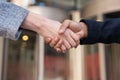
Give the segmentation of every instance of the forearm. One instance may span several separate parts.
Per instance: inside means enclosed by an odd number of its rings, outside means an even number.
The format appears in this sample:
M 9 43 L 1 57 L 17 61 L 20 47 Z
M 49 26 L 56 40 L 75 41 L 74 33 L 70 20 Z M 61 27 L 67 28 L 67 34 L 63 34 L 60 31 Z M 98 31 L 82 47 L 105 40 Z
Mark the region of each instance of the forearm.
M 45 37 L 44 34 L 45 32 L 43 31 L 51 31 L 49 32 L 54 33 L 54 30 L 50 30 L 54 27 L 57 31 L 58 31 L 60 24 L 58 21 L 55 21 L 47 18 L 35 13 L 30 12 L 24 21 L 21 27 L 21 28 L 31 30 L 36 32 L 44 37 Z M 59 24 L 58 28 L 57 26 L 56 28 L 56 23 L 58 25 Z M 49 29 L 50 27 L 51 29 Z M 57 32 L 56 34 L 58 34 Z
M 41 16 L 41 15 L 36 14 L 31 12 L 29 12 L 28 16 L 27 16 L 21 26 L 21 28 L 31 30 L 36 32 L 39 33 L 41 28 L 43 25 L 43 23 L 45 23 L 46 18 Z
M 110 20 L 106 20 L 102 22 L 100 22 L 92 20 L 83 20 L 82 22 L 86 23 L 86 24 L 88 28 L 88 36 L 87 37 L 80 40 L 81 42 L 81 44 L 87 44 L 102 43 L 120 43 L 120 36 L 119 38 L 120 34 L 120 30 L 119 32 L 120 28 L 119 26 L 120 24 L 120 19 L 112 19 Z

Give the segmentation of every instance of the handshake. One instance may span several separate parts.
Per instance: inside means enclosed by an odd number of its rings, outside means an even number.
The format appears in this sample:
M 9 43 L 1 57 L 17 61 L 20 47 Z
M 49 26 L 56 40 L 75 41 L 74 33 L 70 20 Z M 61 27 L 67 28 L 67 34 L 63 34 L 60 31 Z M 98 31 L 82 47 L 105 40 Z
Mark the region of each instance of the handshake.
M 69 49 L 73 47 L 77 48 L 76 47 L 80 44 L 80 39 L 83 38 L 87 37 L 87 27 L 85 23 L 81 22 L 77 22 L 70 20 L 65 20 L 62 24 L 58 22 L 56 22 L 56 25 L 59 25 L 55 27 L 57 28 L 55 29 L 54 30 L 55 26 L 52 28 L 51 28 L 55 33 L 56 35 L 53 37 L 45 37 L 45 41 L 50 44 L 50 46 L 54 48 L 57 52 L 62 52 L 64 53 Z M 53 25 L 55 25 L 55 22 L 53 22 Z
M 37 14 L 30 12 L 24 21 L 22 25 L 22 28 L 31 30 L 36 32 L 44 37 L 46 43 L 50 44 L 50 46 L 54 48 L 57 52 L 62 52 L 64 53 L 69 49 L 73 47 L 77 47 L 80 43 L 80 39 L 83 38 L 87 37 L 87 25 L 85 23 L 81 22 L 75 22 L 70 20 L 66 20 L 61 24 L 60 22 L 46 18 L 38 14 Z

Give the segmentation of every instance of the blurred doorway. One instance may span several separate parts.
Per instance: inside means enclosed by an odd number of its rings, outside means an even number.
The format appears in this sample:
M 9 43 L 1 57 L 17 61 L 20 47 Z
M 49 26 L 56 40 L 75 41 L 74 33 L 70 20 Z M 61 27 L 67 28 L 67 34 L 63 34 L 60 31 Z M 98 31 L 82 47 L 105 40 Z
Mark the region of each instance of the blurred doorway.
M 106 45 L 105 46 L 105 50 L 106 64 L 107 76 L 107 80 L 120 80 L 120 68 L 119 70 L 120 64 L 120 44 L 108 44 Z M 116 12 L 107 13 L 103 15 L 104 19 L 119 18 L 120 18 L 120 11 L 116 11 Z
M 85 72 L 85 80 L 101 80 L 100 71 L 100 55 L 101 53 L 99 51 L 99 44 L 94 44 L 90 45 L 85 45 L 84 50 L 85 54 L 84 52 L 84 58 Z M 97 20 L 97 16 L 94 16 L 89 19 Z
M 24 30 L 20 37 L 20 39 L 16 41 L 11 41 L 13 40 L 7 39 L 5 41 L 5 46 L 4 57 L 3 64 L 4 62 L 3 69 L 3 75 L 2 80 L 35 80 L 35 72 L 34 74 L 36 67 L 34 67 L 38 64 L 35 64 L 35 57 L 36 59 L 35 54 L 36 56 L 35 51 L 36 35 L 36 33 L 31 31 Z
M 52 48 L 50 46 L 46 44 L 45 46 L 45 50 L 44 65 L 44 80 L 69 80 L 69 69 L 70 71 L 69 66 L 70 68 L 69 63 L 69 54 L 67 53 L 58 53 Z

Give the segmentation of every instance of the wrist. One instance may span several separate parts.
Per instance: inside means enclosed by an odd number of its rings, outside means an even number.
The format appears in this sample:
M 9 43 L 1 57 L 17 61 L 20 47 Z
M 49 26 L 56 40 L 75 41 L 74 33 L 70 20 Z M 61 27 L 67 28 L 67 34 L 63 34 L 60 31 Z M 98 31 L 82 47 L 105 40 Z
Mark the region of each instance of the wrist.
M 30 12 L 29 13 L 27 17 L 26 17 L 21 26 L 21 28 L 31 30 L 36 32 L 39 33 L 46 20 L 46 18 L 41 16 L 41 15 Z
M 83 38 L 86 38 L 88 35 L 88 29 L 87 25 L 83 22 L 80 22 L 81 28 L 82 26 L 83 34 Z

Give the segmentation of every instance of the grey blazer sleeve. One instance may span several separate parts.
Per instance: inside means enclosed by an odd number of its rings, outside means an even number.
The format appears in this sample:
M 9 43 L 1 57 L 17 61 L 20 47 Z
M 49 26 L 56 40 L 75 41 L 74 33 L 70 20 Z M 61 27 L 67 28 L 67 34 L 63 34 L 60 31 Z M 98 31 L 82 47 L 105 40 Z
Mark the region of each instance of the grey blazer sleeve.
M 0 36 L 1 36 L 12 39 L 13 40 L 14 40 L 18 39 L 21 32 L 21 31 L 20 27 L 25 18 L 28 14 L 29 12 L 27 10 L 16 5 L 11 3 L 0 1 Z

